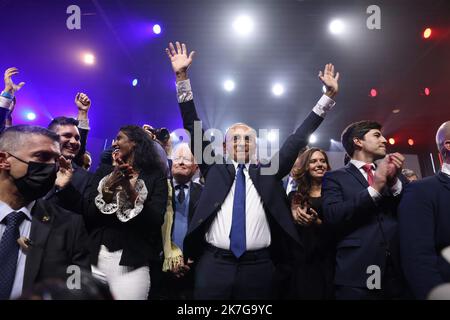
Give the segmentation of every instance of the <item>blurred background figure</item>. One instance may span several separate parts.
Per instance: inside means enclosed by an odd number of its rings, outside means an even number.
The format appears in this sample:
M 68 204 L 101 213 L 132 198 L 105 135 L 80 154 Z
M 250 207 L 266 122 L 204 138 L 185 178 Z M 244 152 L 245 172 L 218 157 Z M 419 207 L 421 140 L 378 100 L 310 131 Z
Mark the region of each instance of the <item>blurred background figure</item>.
M 408 180 L 410 182 L 418 180 L 418 176 L 417 175 L 413 170 L 405 168 L 405 169 L 402 170 L 402 173 Z

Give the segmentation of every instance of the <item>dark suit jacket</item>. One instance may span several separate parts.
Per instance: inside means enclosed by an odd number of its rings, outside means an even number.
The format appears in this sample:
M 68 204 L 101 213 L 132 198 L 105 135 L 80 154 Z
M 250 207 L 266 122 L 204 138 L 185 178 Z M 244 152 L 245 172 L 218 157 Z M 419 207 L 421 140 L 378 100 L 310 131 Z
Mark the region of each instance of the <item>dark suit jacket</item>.
M 441 256 L 441 250 L 450 245 L 450 177 L 443 173 L 439 173 L 434 176 L 410 183 L 406 188 L 399 207 L 399 226 L 402 264 L 405 276 L 416 298 L 425 299 L 430 291 L 436 286 L 450 281 L 450 264 Z
M 261 175 L 261 165 L 250 165 L 249 174 L 256 189 L 262 200 L 269 223 L 272 235 L 272 243 L 271 247 L 274 259 L 279 262 L 287 253 L 282 251 L 287 248 L 286 241 L 294 241 L 300 244 L 290 211 L 285 191 L 282 186 L 281 179 L 290 172 L 300 149 L 308 143 L 308 137 L 322 123 L 323 119 L 312 111 L 294 134 L 290 135 L 278 153 L 279 169 L 275 175 Z M 205 185 L 192 221 L 185 239 L 184 245 L 186 256 L 196 259 L 202 253 L 204 246 L 204 237 L 212 221 L 221 207 L 232 186 L 235 176 L 235 170 L 233 164 L 213 164 L 209 165 L 202 161 L 199 166 L 202 174 L 205 178 Z M 180 104 L 184 127 L 194 137 L 194 121 L 199 121 L 193 100 Z M 202 151 L 211 143 L 202 141 Z
M 76 164 L 72 163 L 74 170 L 72 179 L 70 183 L 64 188 L 60 190 L 53 188 L 44 198 L 59 206 L 76 213 L 81 214 L 85 214 L 85 209 L 82 205 L 88 196 L 88 191 L 89 187 L 92 182 L 93 178 L 93 174 L 85 170 Z
M 113 171 L 113 166 L 102 164 L 95 174 L 90 189 L 87 204 L 86 224 L 90 235 L 90 249 L 91 263 L 96 265 L 99 251 L 105 237 L 112 237 L 120 242 L 123 252 L 120 264 L 135 267 L 140 267 L 144 265 L 148 265 L 150 261 L 159 259 L 159 254 L 162 250 L 162 244 L 161 227 L 163 223 L 166 207 L 168 195 L 168 190 L 166 174 L 162 169 L 148 174 L 144 173 L 140 174 L 139 179 L 143 180 L 148 191 L 148 195 L 142 211 L 135 217 L 127 222 L 121 222 L 115 214 L 107 215 L 100 212 L 95 204 L 95 198 L 98 194 L 97 188 L 101 179 Z
M 368 191 L 368 183 L 362 174 L 353 164 L 349 163 L 346 167 L 325 173 L 322 187 L 324 222 L 335 226 L 337 234 L 337 247 L 335 281 L 335 285 L 366 288 L 369 275 L 366 268 L 372 265 L 380 266 L 382 277 L 385 271 L 386 263 L 386 248 L 388 247 L 398 271 L 399 265 L 397 222 L 396 212 L 400 196 L 393 197 L 388 190 L 384 190 L 380 202 L 376 205 Z
M 77 265 L 86 270 L 90 270 L 90 267 L 87 248 L 87 242 L 88 238 L 82 217 L 67 211 L 45 200 L 37 200 L 32 210 L 32 218 L 30 236 L 32 244 L 27 255 L 23 285 L 23 291 L 25 292 L 32 289 L 33 285 L 47 278 L 60 278 L 64 279 L 70 275 L 66 273 L 68 265 Z

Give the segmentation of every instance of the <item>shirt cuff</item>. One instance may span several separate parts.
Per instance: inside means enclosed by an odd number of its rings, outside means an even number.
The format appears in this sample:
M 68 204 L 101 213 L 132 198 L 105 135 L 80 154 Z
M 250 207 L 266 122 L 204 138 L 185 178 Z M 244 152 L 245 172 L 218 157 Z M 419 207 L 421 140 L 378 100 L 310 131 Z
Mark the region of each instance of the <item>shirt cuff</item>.
M 3 96 L 0 96 L 0 107 L 3 108 L 10 110 L 11 110 L 12 100 L 12 99 L 7 98 Z
M 368 191 L 371 197 L 374 201 L 376 203 L 381 199 L 382 195 L 372 187 L 370 185 L 368 188 Z
M 333 108 L 336 103 L 335 101 L 324 94 L 322 96 L 314 107 L 313 110 L 313 112 L 322 117 L 325 117 L 326 113 Z
M 181 103 L 193 100 L 193 95 L 191 87 L 190 81 L 188 78 L 187 80 L 183 80 L 176 83 L 177 93 L 177 98 L 179 103 Z
M 77 121 L 79 122 L 78 127 L 78 128 L 86 130 L 90 130 L 89 121 L 89 119 L 82 119 Z
M 399 178 L 398 180 L 397 178 L 397 181 L 395 185 L 390 188 L 390 190 L 392 194 L 394 197 L 399 195 L 402 191 L 402 183 Z

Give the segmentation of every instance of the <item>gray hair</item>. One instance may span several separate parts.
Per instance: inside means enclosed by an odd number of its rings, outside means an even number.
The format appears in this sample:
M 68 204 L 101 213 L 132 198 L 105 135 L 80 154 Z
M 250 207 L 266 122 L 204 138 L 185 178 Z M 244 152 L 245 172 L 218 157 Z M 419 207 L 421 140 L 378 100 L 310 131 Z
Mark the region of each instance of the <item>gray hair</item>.
M 59 144 L 59 136 L 55 133 L 45 128 L 38 126 L 22 125 L 18 125 L 7 128 L 0 136 L 0 150 L 9 152 L 17 150 L 24 147 L 27 143 L 28 137 L 32 135 L 38 135 L 45 136 L 55 142 Z

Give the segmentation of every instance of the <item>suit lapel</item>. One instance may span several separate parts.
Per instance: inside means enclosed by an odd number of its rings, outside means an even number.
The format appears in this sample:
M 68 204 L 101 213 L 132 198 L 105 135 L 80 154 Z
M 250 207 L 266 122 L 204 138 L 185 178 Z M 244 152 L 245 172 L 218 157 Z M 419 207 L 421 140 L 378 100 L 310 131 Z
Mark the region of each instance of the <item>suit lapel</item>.
M 259 186 L 259 176 L 260 176 L 259 172 L 259 168 L 257 165 L 253 164 L 252 163 L 249 167 L 249 175 L 255 187 L 258 191 L 259 194 L 261 195 L 258 188 Z
M 190 192 L 189 199 L 189 204 L 188 221 L 188 225 L 189 225 L 191 221 L 195 211 L 198 201 L 200 197 L 201 191 L 201 187 L 196 185 L 194 182 L 191 182 Z
M 30 235 L 30 239 L 32 242 L 31 248 L 27 255 L 25 267 L 23 286 L 24 290 L 30 289 L 32 286 L 39 272 L 40 266 L 48 237 L 49 235 L 54 218 L 50 212 L 45 212 L 47 211 L 39 199 L 32 211 L 32 219 Z
M 355 179 L 361 183 L 365 188 L 369 187 L 369 186 L 368 182 L 360 171 L 357 167 L 350 163 L 344 168 L 351 174 L 351 175 L 355 177 Z

